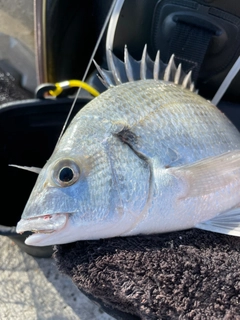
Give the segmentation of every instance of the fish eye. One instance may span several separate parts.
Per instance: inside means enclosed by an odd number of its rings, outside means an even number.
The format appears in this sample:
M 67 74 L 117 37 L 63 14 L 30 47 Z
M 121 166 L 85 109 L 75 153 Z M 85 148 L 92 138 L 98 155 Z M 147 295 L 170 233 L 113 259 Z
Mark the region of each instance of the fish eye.
M 73 184 L 77 181 L 80 176 L 80 171 L 79 167 L 73 160 L 69 159 L 65 159 L 56 163 L 53 169 L 53 175 L 52 173 L 53 180 L 57 185 L 61 187 L 65 187 L 69 186 Z
M 64 167 L 60 170 L 59 175 L 59 180 L 63 182 L 69 182 L 73 179 L 74 175 L 74 174 L 73 170 L 69 167 Z

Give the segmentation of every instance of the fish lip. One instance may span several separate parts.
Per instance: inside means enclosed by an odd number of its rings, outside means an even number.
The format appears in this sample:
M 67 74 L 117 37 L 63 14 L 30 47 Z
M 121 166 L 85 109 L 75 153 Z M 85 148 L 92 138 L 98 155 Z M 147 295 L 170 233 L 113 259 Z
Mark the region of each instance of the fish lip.
M 25 232 L 31 232 L 34 234 L 50 234 L 60 230 L 65 227 L 66 224 L 69 216 L 69 213 L 55 213 L 51 214 L 44 214 L 40 216 L 31 217 L 26 219 L 22 218 L 18 223 L 16 227 L 16 232 L 20 234 L 22 234 Z
M 54 232 L 57 230 L 52 229 L 48 230 L 48 229 L 44 230 L 32 230 L 30 231 L 34 234 L 42 234 L 40 233 L 45 234 L 49 234 Z M 20 234 L 22 234 L 21 231 Z

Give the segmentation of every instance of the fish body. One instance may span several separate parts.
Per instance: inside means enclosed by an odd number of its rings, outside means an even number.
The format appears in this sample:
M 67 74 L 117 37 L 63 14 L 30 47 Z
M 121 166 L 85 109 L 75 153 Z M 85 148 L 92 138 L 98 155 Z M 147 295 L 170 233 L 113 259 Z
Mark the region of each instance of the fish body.
M 107 90 L 89 103 L 76 115 L 55 149 L 53 154 L 41 171 L 17 228 L 18 232 L 33 230 L 37 232 L 26 240 L 26 244 L 41 245 L 58 244 L 88 239 L 94 239 L 141 234 L 161 233 L 195 227 L 236 235 L 240 235 L 238 228 L 240 209 L 240 134 L 231 122 L 212 104 L 197 94 L 172 82 L 162 80 L 145 79 L 120 84 Z

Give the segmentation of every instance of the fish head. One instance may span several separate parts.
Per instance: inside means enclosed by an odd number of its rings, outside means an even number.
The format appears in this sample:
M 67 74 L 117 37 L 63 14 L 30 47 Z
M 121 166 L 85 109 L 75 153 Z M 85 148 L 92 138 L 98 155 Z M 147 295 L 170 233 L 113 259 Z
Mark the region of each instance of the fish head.
M 17 225 L 17 232 L 22 233 L 26 231 L 35 232 L 25 240 L 25 244 L 41 246 L 67 243 L 82 240 L 89 240 L 119 236 L 134 226 L 138 218 L 138 214 L 142 211 L 147 201 L 148 192 L 149 170 L 145 162 L 137 156 L 128 146 L 124 144 L 114 135 L 96 140 L 82 137 L 80 144 L 74 140 L 71 145 L 72 140 L 67 133 L 62 139 L 51 157 L 41 171 L 22 215 L 21 219 Z

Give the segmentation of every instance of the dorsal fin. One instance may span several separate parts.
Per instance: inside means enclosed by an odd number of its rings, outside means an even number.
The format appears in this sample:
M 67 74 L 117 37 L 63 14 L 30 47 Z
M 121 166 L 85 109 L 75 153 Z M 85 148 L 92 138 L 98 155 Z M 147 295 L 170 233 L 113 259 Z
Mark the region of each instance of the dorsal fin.
M 169 81 L 179 85 L 190 90 L 190 91 L 194 91 L 194 84 L 191 79 L 191 71 L 186 74 L 182 71 L 181 63 L 176 67 L 174 59 L 174 55 L 172 55 L 167 65 L 163 63 L 160 58 L 160 51 L 157 52 L 156 57 L 153 62 L 147 53 L 147 46 L 145 45 L 143 52 L 142 57 L 140 61 L 136 61 L 129 53 L 126 45 L 124 51 L 124 62 L 115 56 L 111 50 L 109 50 L 110 62 L 109 66 L 110 70 L 106 70 L 102 68 L 94 61 L 95 64 L 100 76 L 99 77 L 102 82 L 107 88 L 127 82 L 141 80 L 149 79 Z

